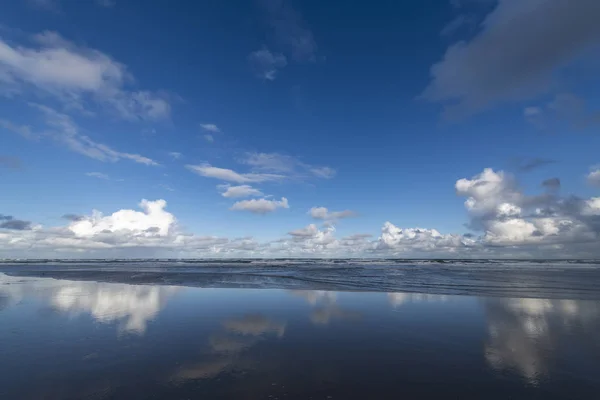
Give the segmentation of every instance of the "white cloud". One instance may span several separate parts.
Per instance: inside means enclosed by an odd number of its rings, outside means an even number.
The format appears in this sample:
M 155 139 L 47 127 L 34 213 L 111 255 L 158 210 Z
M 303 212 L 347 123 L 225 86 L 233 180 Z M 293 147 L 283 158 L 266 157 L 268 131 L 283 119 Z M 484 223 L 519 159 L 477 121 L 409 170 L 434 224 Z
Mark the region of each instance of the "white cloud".
M 309 210 L 308 214 L 313 218 L 318 219 L 332 221 L 338 220 L 342 219 L 356 216 L 355 212 L 350 210 L 338 211 L 337 212 L 331 211 L 324 207 L 314 207 Z
M 470 179 L 462 179 L 456 182 L 457 194 L 468 197 L 465 204 L 471 218 L 470 227 L 484 232 L 483 243 L 498 245 L 556 244 L 561 243 L 586 242 L 599 236 L 600 226 L 592 219 L 588 218 L 589 206 L 593 200 L 583 201 L 576 198 L 561 199 L 554 196 L 526 196 L 520 191 L 512 178 L 504 173 L 486 169 L 482 173 Z
M 182 153 L 176 152 L 170 152 L 167 154 L 175 160 L 179 159 L 183 156 Z
M 285 56 L 281 54 L 273 53 L 265 47 L 261 49 L 253 52 L 248 56 L 248 60 L 253 71 L 257 78 L 271 81 L 276 79 L 278 70 L 286 66 L 287 64 L 287 60 Z
M 244 159 L 240 160 L 243 163 L 252 167 L 256 171 L 278 173 L 286 175 L 290 177 L 299 178 L 305 178 L 307 175 L 319 178 L 329 179 L 334 177 L 336 172 L 333 168 L 327 167 L 320 167 L 308 164 L 301 161 L 297 158 L 292 156 L 276 153 L 263 153 L 251 152 L 246 154 Z
M 587 180 L 589 184 L 596 187 L 600 187 L 600 169 L 597 169 L 597 170 L 590 172 L 587 176 Z
M 201 128 L 206 131 L 213 133 L 220 133 L 221 131 L 218 127 L 217 125 L 210 123 L 206 123 L 204 124 L 200 124 Z
M 396 253 L 409 253 L 417 251 L 424 252 L 432 252 L 434 251 L 442 253 L 446 252 L 453 253 L 458 249 L 467 247 L 475 243 L 472 239 L 464 237 L 460 235 L 446 234 L 442 234 L 435 229 L 413 228 L 400 228 L 387 221 L 382 227 L 381 234 L 377 242 L 377 248 L 380 250 L 390 250 Z
M 600 216 L 600 197 L 596 197 L 585 201 L 584 206 L 582 211 L 583 215 L 590 216 Z
M 248 211 L 252 213 L 259 214 L 264 214 L 269 213 L 274 211 L 278 208 L 289 208 L 288 200 L 283 196 L 280 201 L 274 200 L 269 200 L 264 198 L 258 199 L 244 200 L 234 203 L 230 209 L 236 211 Z
M 38 47 L 13 46 L 0 38 L 0 88 L 15 93 L 25 93 L 29 89 L 40 91 L 45 95 L 52 95 L 67 106 L 85 110 L 90 102 L 110 110 L 123 118 L 131 120 L 154 120 L 168 118 L 170 114 L 170 105 L 165 94 L 152 92 L 145 90 L 140 91 L 126 88 L 134 80 L 126 67 L 102 52 L 77 45 L 63 38 L 56 33 L 47 31 L 33 37 Z
M 314 237 L 318 234 L 319 230 L 315 224 L 311 224 L 303 228 L 295 230 L 289 232 L 289 234 L 295 237 L 303 238 L 310 237 Z
M 143 200 L 140 205 L 143 211 L 123 209 L 106 216 L 97 210 L 88 215 L 78 215 L 73 218 L 68 218 L 67 226 L 51 227 L 33 226 L 27 230 L 0 230 L 0 256 L 6 257 L 49 257 L 59 255 L 65 257 L 88 257 L 109 258 L 165 256 L 169 257 L 185 254 L 190 257 L 239 255 L 243 254 L 248 255 L 263 250 L 265 245 L 260 245 L 251 238 L 228 239 L 211 236 L 200 236 L 185 232 L 179 226 L 174 216 L 166 210 L 166 202 L 162 200 L 151 201 Z
M 285 178 L 284 176 L 275 174 L 259 173 L 239 173 L 229 169 L 221 168 L 212 166 L 207 163 L 197 165 L 185 165 L 189 170 L 201 176 L 218 179 L 225 181 L 239 183 L 253 183 L 278 180 Z
M 497 173 L 490 168 L 486 168 L 483 172 L 469 180 L 464 178 L 457 181 L 455 187 L 458 195 L 466 197 L 465 206 L 471 212 L 479 214 L 484 214 L 497 211 L 495 210 L 500 204 L 516 202 L 520 201 L 521 195 L 516 189 L 513 180 L 501 171 Z
M 94 177 L 99 179 L 108 180 L 110 179 L 109 176 L 103 173 L 95 172 L 90 172 L 86 173 L 87 176 Z
M 219 256 L 294 257 L 298 256 L 321 257 L 388 257 L 392 256 L 413 257 L 487 257 L 593 258 L 600 256 L 600 197 L 583 199 L 572 196 L 562 197 L 557 193 L 530 196 L 523 193 L 514 178 L 505 172 L 486 169 L 469 179 L 461 179 L 456 182 L 457 193 L 467 198 L 465 206 L 470 221 L 468 225 L 477 235 L 442 233 L 435 229 L 415 228 L 401 228 L 389 222 L 384 223 L 379 236 L 371 240 L 370 235 L 360 234 L 337 238 L 335 229 L 329 222 L 320 228 L 313 224 L 291 231 L 280 239 L 260 243 L 250 237 L 233 239 L 196 235 L 183 231 L 172 213 L 166 211 L 166 202 L 162 200 L 141 202 L 142 211 L 123 209 L 106 216 L 96 211 L 88 216 L 77 215 L 64 226 L 46 228 L 40 225 L 30 224 L 26 230 L 0 229 L 0 257 L 54 257 L 58 254 L 67 256 L 106 257 L 164 256 L 209 257 Z M 262 214 L 289 207 L 287 199 L 276 200 L 262 198 L 236 202 L 231 208 Z M 223 186 L 218 188 L 229 197 L 239 194 L 256 194 L 249 185 Z M 316 211 L 318 217 L 329 216 L 331 212 Z
M 204 138 L 207 142 L 212 143 L 214 142 L 214 138 L 213 135 L 207 134 L 206 135 L 205 133 Z
M 70 224 L 69 229 L 78 237 L 88 237 L 100 234 L 120 232 L 127 231 L 130 235 L 139 236 L 167 236 L 172 226 L 175 222 L 174 216 L 163 209 L 166 207 L 166 201 L 162 200 L 153 201 L 144 200 L 139 204 L 143 211 L 123 210 L 114 213 L 109 216 L 103 216 L 103 214 L 97 211 L 92 212 L 92 216 L 75 221 Z
M 227 184 L 225 185 L 218 185 L 218 189 L 222 190 L 221 195 L 227 198 L 235 198 L 255 196 L 262 196 L 264 195 L 260 190 L 256 189 L 251 186 L 247 185 L 232 186 Z
M 359 243 L 355 241 L 349 242 L 335 238 L 335 228 L 332 226 L 327 226 L 323 230 L 319 230 L 313 223 L 305 227 L 289 232 L 291 239 L 283 239 L 272 245 L 272 251 L 276 254 L 284 254 L 290 256 L 329 256 L 340 255 L 347 256 L 351 254 L 365 254 L 367 249 L 370 244 L 366 243 Z
M 125 158 L 141 164 L 152 166 L 160 165 L 150 158 L 137 154 L 120 152 L 113 149 L 108 146 L 94 141 L 87 136 L 81 134 L 78 125 L 67 115 L 59 112 L 49 107 L 43 105 L 30 103 L 30 105 L 44 114 L 44 120 L 47 127 L 43 135 L 51 137 L 71 150 L 86 156 L 97 160 L 115 162 Z M 31 130 L 27 127 L 19 127 L 16 132 L 25 131 L 31 133 Z

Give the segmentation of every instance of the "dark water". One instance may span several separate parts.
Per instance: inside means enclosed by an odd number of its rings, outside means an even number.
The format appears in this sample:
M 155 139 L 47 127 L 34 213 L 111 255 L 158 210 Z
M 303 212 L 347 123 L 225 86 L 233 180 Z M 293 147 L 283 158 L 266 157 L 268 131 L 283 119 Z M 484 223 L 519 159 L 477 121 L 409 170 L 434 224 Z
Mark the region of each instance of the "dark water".
M 453 294 L 483 296 L 528 297 L 563 299 L 583 299 L 600 300 L 600 261 L 587 260 L 539 261 L 511 260 L 395 260 L 301 259 L 267 259 L 259 260 L 242 259 L 238 260 L 138 260 L 130 261 L 80 260 L 10 261 L 0 262 L 0 272 L 15 276 L 42 276 L 62 279 L 143 284 L 157 284 L 228 288 L 271 288 L 299 290 L 323 290 L 383 292 L 409 292 L 439 294 Z
M 345 292 L 291 289 L 233 289 L 98 282 L 72 272 L 74 280 L 16 275 L 18 270 L 12 267 L 11 276 L 0 273 L 0 399 L 408 399 L 431 398 L 470 399 L 600 399 L 600 303 L 584 285 L 572 284 L 558 299 L 444 295 L 398 292 Z M 539 279 L 537 287 L 554 285 L 553 280 Z M 103 280 L 116 280 L 105 271 L 97 275 Z M 567 298 L 569 293 L 587 294 L 581 298 Z

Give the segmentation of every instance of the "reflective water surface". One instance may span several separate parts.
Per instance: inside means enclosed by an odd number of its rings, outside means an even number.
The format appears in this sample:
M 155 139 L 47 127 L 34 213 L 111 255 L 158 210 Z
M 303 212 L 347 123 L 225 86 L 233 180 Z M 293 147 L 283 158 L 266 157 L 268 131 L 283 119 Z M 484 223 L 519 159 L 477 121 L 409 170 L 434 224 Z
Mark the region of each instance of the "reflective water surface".
M 335 292 L 314 290 L 224 289 L 107 283 L 0 275 L 0 399 L 397 399 L 401 398 L 522 399 L 540 398 L 581 399 L 600 398 L 600 301 L 593 300 L 502 298 L 404 293 Z

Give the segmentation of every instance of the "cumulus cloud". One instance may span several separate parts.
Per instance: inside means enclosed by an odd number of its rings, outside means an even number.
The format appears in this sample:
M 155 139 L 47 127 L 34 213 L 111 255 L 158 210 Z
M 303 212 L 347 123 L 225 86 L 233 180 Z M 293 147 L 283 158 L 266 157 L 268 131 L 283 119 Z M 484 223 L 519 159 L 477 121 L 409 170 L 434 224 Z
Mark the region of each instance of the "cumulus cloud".
M 348 243 L 337 239 L 335 236 L 335 227 L 329 225 L 320 230 L 313 223 L 303 228 L 291 231 L 288 233 L 291 237 L 289 240 L 283 239 L 272 245 L 272 250 L 281 254 L 296 255 L 303 255 L 307 256 L 345 253 L 348 254 L 364 250 L 364 247 L 355 246 L 353 251 Z
M 307 238 L 314 237 L 318 234 L 319 230 L 315 224 L 311 224 L 303 228 L 291 231 L 288 233 L 294 237 L 301 238 Z
M 350 210 L 338 211 L 337 212 L 331 211 L 324 207 L 314 207 L 309 210 L 308 214 L 315 219 L 319 219 L 329 221 L 334 221 L 342 219 L 356 216 L 355 212 Z
M 287 65 L 287 60 L 285 56 L 277 53 L 272 53 L 268 48 L 264 47 L 251 53 L 248 55 L 248 61 L 253 72 L 257 78 L 272 81 L 276 79 L 278 71 Z
M 520 189 L 513 177 L 504 172 L 486 169 L 470 179 L 459 179 L 455 186 L 457 194 L 466 198 L 465 205 L 469 218 L 468 226 L 481 236 L 450 234 L 443 234 L 434 229 L 412 228 L 400 228 L 389 222 L 382 227 L 382 233 L 377 242 L 377 249 L 397 253 L 405 253 L 425 251 L 429 254 L 460 254 L 465 257 L 471 254 L 505 256 L 509 254 L 521 254 L 525 256 L 535 254 L 554 254 L 563 256 L 568 253 L 591 256 L 598 253 L 594 248 L 600 241 L 600 200 L 593 198 L 585 200 L 572 196 L 564 198 L 559 197 L 554 190 L 545 194 L 534 196 L 525 195 Z M 556 190 L 558 181 L 551 180 L 545 183 Z
M 47 227 L 32 225 L 15 226 L 12 217 L 4 216 L 0 222 L 16 229 L 3 229 L 0 233 L 0 256 L 7 257 L 73 255 L 84 254 L 89 257 L 132 256 L 137 254 L 163 256 L 178 254 L 188 257 L 241 257 L 245 256 L 268 257 L 361 257 L 454 257 L 465 258 L 476 257 L 563 258 L 592 258 L 600 256 L 600 197 L 584 198 L 562 195 L 556 190 L 542 190 L 541 194 L 531 195 L 524 193 L 512 175 L 488 168 L 470 178 L 459 179 L 455 185 L 456 193 L 465 199 L 464 204 L 468 219 L 468 227 L 474 232 L 469 234 L 444 233 L 432 228 L 401 227 L 391 222 L 384 223 L 378 237 L 372 238 L 367 234 L 357 234 L 339 238 L 333 225 L 328 222 L 320 228 L 314 224 L 290 231 L 282 238 L 261 243 L 250 237 L 228 239 L 211 236 L 200 236 L 183 231 L 174 215 L 167 211 L 165 200 L 141 202 L 141 211 L 125 209 L 106 215 L 96 211 L 89 215 L 74 215 L 65 217 L 68 221 L 67 226 Z M 236 202 L 231 209 L 262 213 L 290 207 L 286 198 L 279 200 L 261 198 Z M 220 190 L 224 193 L 235 186 L 222 186 Z M 328 211 L 317 215 L 324 216 L 332 214 Z M 545 186 L 556 186 L 553 181 Z M 240 185 L 243 191 L 251 190 Z
M 596 169 L 588 174 L 587 176 L 587 180 L 589 184 L 596 187 L 600 187 L 600 169 Z
M 121 210 L 109 216 L 104 216 L 99 211 L 94 211 L 90 217 L 73 222 L 69 227 L 76 237 L 88 237 L 106 233 L 125 232 L 138 236 L 167 236 L 175 220 L 174 216 L 164 210 L 166 203 L 164 200 L 151 201 L 143 200 L 140 204 L 143 212 L 128 210 Z
M 484 215 L 494 211 L 502 204 L 508 204 L 520 202 L 522 195 L 517 189 L 514 179 L 502 171 L 496 172 L 490 168 L 485 168 L 483 172 L 475 176 L 471 179 L 464 178 L 457 181 L 455 185 L 456 191 L 459 196 L 468 197 L 464 204 L 468 211 L 474 214 Z
M 528 99 L 545 92 L 551 88 L 558 69 L 570 63 L 577 56 L 600 41 L 600 25 L 596 22 L 600 16 L 600 4 L 595 0 L 583 0 L 575 2 L 567 0 L 532 0 L 522 1 L 500 0 L 482 23 L 480 32 L 470 40 L 457 42 L 448 48 L 442 60 L 431 67 L 432 81 L 421 96 L 427 100 L 446 103 L 446 114 L 455 116 L 473 113 L 503 101 Z
M 424 252 L 454 253 L 461 249 L 465 250 L 471 245 L 476 242 L 472 239 L 461 235 L 451 234 L 442 234 L 435 229 L 413 228 L 400 228 L 389 222 L 386 222 L 381 229 L 381 235 L 378 240 L 377 245 L 377 250 L 390 250 L 397 253 Z
M 225 185 L 218 185 L 218 189 L 222 191 L 221 194 L 223 197 L 230 198 L 236 198 L 256 196 L 262 196 L 264 195 L 260 190 L 256 189 L 249 185 L 241 185 L 237 186 Z
M 82 110 L 94 105 L 106 108 L 122 118 L 130 120 L 155 120 L 169 118 L 171 107 L 165 94 L 143 90 L 136 90 L 128 88 L 134 80 L 125 66 L 100 51 L 77 45 L 63 38 L 57 33 L 48 31 L 34 36 L 35 47 L 15 46 L 0 38 L 0 87 L 13 93 L 26 93 L 30 88 L 54 97 L 69 107 L 74 107 Z
M 269 200 L 264 198 L 239 201 L 233 204 L 233 206 L 229 209 L 236 211 L 248 211 L 252 213 L 259 214 L 266 214 L 274 211 L 278 208 L 289 208 L 288 200 L 283 196 L 280 201 L 274 200 Z
M 465 204 L 471 218 L 471 227 L 484 232 L 483 242 L 490 244 L 514 245 L 541 244 L 552 244 L 563 245 L 567 243 L 584 243 L 597 240 L 600 229 L 598 221 L 590 217 L 590 210 L 594 210 L 594 199 L 584 200 L 573 197 L 563 199 L 555 195 L 527 196 L 518 190 L 512 178 L 501 172 L 496 173 L 490 168 L 470 179 L 461 179 L 456 183 L 457 194 L 467 197 Z
M 254 183 L 278 180 L 285 178 L 283 175 L 264 173 L 239 173 L 230 169 L 215 167 L 207 163 L 197 165 L 186 165 L 186 168 L 199 175 L 204 177 L 213 178 L 236 183 Z
M 167 256 L 175 252 L 184 252 L 190 256 L 226 254 L 240 252 L 249 254 L 260 246 L 251 238 L 230 239 L 211 236 L 201 236 L 188 233 L 180 228 L 174 215 L 165 210 L 167 203 L 163 200 L 149 201 L 144 199 L 140 204 L 142 211 L 123 209 L 107 215 L 95 210 L 89 215 L 68 215 L 64 218 L 70 221 L 66 226 L 50 227 L 34 226 L 29 230 L 0 232 L 0 254 L 15 257 L 30 257 L 35 253 L 42 257 L 59 254 L 66 256 L 113 257 L 147 257 L 153 254 Z
M 221 132 L 220 128 L 216 125 L 212 123 L 204 123 L 199 126 L 204 130 L 208 132 L 215 133 L 219 133 Z

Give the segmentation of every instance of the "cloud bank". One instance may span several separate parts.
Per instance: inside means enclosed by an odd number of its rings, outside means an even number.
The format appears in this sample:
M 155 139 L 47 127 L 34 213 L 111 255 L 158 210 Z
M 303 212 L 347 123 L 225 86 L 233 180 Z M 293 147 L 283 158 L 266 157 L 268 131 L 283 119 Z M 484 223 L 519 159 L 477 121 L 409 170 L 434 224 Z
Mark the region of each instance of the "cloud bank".
M 137 257 L 141 256 L 188 257 L 404 257 L 431 258 L 448 257 L 463 258 L 518 257 L 533 258 L 600 257 L 600 197 L 582 198 L 570 195 L 563 196 L 554 188 L 559 182 L 551 179 L 540 184 L 541 195 L 528 195 L 521 190 L 515 177 L 505 172 L 487 168 L 472 177 L 460 179 L 455 183 L 456 194 L 464 199 L 469 234 L 444 233 L 432 228 L 400 227 L 390 221 L 384 222 L 378 237 L 360 233 L 345 237 L 337 237 L 333 220 L 348 216 L 349 212 L 333 212 L 323 208 L 314 208 L 308 213 L 313 217 L 327 222 L 321 228 L 314 224 L 291 230 L 279 239 L 260 243 L 251 237 L 231 238 L 197 235 L 184 230 L 173 214 L 166 210 L 167 204 L 164 200 L 149 201 L 144 199 L 140 204 L 140 210 L 122 209 L 107 216 L 96 210 L 89 215 L 69 215 L 65 226 L 46 227 L 29 222 L 17 223 L 18 219 L 11 216 L 2 216 L 0 232 L 0 256 L 5 257 L 60 255 L 66 257 Z M 286 197 L 279 200 L 265 198 L 241 200 L 233 204 L 232 210 L 263 214 L 290 207 Z M 222 194 L 229 198 L 258 195 L 252 187 L 247 185 L 236 186 L 222 185 Z

